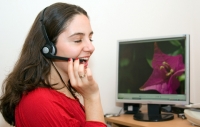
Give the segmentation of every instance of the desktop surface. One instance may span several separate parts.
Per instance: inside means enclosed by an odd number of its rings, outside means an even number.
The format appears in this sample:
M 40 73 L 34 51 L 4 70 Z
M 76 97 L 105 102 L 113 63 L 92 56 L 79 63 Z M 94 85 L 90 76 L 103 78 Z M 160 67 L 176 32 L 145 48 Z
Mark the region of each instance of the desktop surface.
M 133 119 L 133 115 L 128 114 L 125 114 L 121 115 L 117 117 L 109 117 L 105 118 L 105 119 L 107 123 L 111 123 L 111 126 L 114 127 L 120 127 L 124 126 L 133 127 L 192 127 L 192 124 L 190 123 L 185 119 L 178 118 L 177 114 L 174 114 L 174 118 L 173 120 L 158 122 L 151 122 L 137 121 Z

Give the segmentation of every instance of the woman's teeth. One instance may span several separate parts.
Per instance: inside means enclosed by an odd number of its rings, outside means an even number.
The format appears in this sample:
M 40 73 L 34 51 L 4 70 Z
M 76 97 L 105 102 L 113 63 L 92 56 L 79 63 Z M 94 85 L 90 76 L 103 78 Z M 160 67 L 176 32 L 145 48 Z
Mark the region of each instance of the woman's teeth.
M 79 58 L 80 62 L 81 63 L 85 62 L 89 59 L 87 58 Z

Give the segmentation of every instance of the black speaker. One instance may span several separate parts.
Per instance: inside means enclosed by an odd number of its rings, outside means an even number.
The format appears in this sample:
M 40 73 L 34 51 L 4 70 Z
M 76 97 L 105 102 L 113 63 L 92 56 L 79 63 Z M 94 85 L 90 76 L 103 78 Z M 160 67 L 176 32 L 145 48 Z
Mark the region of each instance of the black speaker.
M 142 105 L 140 104 L 128 103 L 124 103 L 124 108 L 123 106 L 124 110 L 124 113 L 127 114 L 135 114 L 141 111 L 140 110 L 140 109 Z

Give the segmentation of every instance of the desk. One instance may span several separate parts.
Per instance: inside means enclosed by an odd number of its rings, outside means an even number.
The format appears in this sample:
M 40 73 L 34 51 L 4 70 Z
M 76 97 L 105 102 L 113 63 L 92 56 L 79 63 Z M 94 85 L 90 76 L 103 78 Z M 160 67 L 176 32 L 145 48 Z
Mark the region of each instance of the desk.
M 177 117 L 177 114 L 174 114 L 174 119 L 169 121 L 157 122 L 147 122 L 137 121 L 133 119 L 133 115 L 129 115 L 125 114 L 126 115 L 121 115 L 118 117 L 109 117 L 105 118 L 106 122 L 112 123 L 111 124 L 111 126 L 114 127 L 196 127 L 194 126 L 185 119 L 185 120 L 182 119 Z

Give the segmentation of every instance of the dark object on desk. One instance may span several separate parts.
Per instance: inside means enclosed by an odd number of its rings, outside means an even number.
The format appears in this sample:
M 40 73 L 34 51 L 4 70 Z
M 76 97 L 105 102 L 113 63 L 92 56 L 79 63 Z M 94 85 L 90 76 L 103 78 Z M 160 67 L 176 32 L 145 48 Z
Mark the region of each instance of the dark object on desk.
M 157 104 L 150 104 L 146 105 L 148 106 L 148 113 L 140 113 L 134 114 L 133 118 L 136 120 L 140 121 L 153 122 L 166 121 L 174 119 L 174 115 L 171 113 L 164 113 L 166 114 L 161 113 L 161 105 Z
M 184 110 L 187 109 L 188 109 L 188 107 L 182 106 L 173 106 L 167 105 L 169 106 L 164 106 L 160 109 L 163 109 L 160 111 L 165 112 L 173 113 L 177 114 L 184 113 Z
M 124 103 L 124 107 L 123 107 L 125 112 L 123 113 L 128 114 L 135 114 L 141 111 L 140 110 L 140 109 L 142 105 L 140 104 L 126 103 Z
M 178 118 L 182 118 L 183 120 L 186 119 L 186 115 L 185 117 L 184 113 L 179 113 L 178 115 L 177 113 Z

